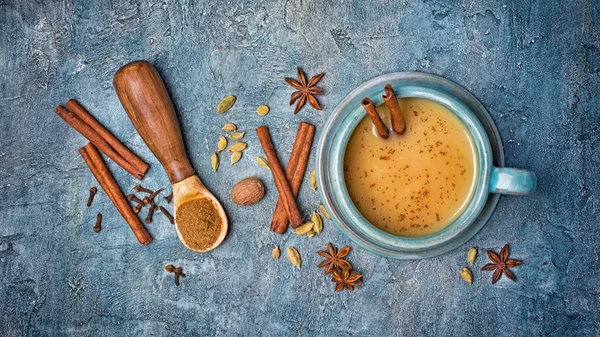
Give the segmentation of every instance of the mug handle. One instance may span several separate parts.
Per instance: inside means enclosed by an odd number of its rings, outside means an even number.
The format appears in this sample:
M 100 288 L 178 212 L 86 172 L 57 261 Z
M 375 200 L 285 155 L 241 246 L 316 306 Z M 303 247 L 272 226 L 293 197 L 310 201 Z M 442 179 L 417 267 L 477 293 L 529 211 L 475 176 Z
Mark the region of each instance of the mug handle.
M 490 183 L 490 193 L 514 195 L 526 195 L 530 194 L 535 190 L 537 183 L 537 178 L 534 172 L 522 169 L 501 167 L 502 168 L 492 167 Z

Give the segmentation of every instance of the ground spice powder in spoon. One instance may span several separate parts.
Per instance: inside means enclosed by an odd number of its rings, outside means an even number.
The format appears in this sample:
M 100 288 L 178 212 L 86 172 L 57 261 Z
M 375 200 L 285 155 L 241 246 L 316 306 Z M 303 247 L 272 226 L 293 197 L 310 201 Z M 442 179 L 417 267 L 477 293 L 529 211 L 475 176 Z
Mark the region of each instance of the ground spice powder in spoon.
M 200 198 L 187 201 L 177 208 L 176 215 L 176 221 L 177 227 L 188 246 L 194 250 L 204 250 L 210 248 L 217 240 L 221 232 L 223 224 L 218 211 L 211 200 L 207 198 Z

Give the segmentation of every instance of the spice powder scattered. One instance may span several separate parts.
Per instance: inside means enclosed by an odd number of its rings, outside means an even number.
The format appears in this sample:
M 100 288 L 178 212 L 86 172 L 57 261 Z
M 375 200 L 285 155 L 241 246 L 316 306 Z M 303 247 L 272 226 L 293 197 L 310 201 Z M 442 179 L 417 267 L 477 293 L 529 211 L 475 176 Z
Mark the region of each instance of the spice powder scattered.
M 187 245 L 194 250 L 204 250 L 210 248 L 217 240 L 221 232 L 223 224 L 218 211 L 211 200 L 207 198 L 200 198 L 188 201 L 178 207 L 176 214 L 176 220 L 178 228 Z

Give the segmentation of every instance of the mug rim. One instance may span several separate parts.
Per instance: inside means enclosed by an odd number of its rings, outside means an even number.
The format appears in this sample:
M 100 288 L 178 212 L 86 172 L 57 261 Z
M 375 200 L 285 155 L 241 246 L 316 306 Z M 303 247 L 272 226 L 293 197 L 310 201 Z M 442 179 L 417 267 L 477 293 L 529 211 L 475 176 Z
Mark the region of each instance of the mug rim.
M 318 146 L 317 169 L 321 197 L 335 220 L 336 225 L 355 242 L 367 249 L 381 255 L 398 258 L 420 258 L 434 256 L 455 248 L 456 244 L 448 245 L 448 243 L 464 242 L 475 234 L 489 218 L 490 212 L 481 224 L 476 224 L 489 198 L 489 186 L 492 167 L 492 150 L 487 132 L 478 117 L 463 100 L 465 96 L 489 117 L 486 109 L 466 90 L 452 82 L 437 76 L 418 72 L 402 72 L 383 75 L 370 80 L 359 86 L 343 99 L 328 119 Z M 391 83 L 398 97 L 419 97 L 428 99 L 443 105 L 462 121 L 470 136 L 476 157 L 474 184 L 467 205 L 458 217 L 440 231 L 423 237 L 402 237 L 390 234 L 378 228 L 365 219 L 355 206 L 348 194 L 343 172 L 343 163 L 347 143 L 356 126 L 367 115 L 359 104 L 363 97 L 370 97 L 377 106 L 382 103 L 383 85 Z M 478 225 L 476 230 L 467 230 L 474 224 Z M 493 131 L 497 132 L 492 121 Z M 468 232 L 467 239 L 463 236 Z M 492 209 L 497 201 L 496 197 Z

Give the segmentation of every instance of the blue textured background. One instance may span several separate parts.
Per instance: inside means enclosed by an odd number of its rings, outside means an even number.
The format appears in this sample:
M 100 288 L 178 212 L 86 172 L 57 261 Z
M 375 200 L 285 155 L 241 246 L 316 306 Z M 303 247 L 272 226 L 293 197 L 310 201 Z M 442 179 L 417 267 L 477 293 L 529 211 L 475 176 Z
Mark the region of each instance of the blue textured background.
M 600 211 L 600 97 L 600 1 L 559 1 L 434 1 L 229 1 L 0 1 L 0 334 L 5 336 L 170 335 L 328 335 L 561 336 L 600 335 L 599 215 Z M 367 79 L 403 69 L 439 74 L 466 87 L 490 110 L 503 138 L 508 166 L 533 169 L 540 179 L 537 193 L 530 197 L 503 197 L 490 221 L 476 237 L 455 251 L 430 260 L 398 261 L 374 256 L 353 245 L 348 259 L 364 274 L 365 285 L 354 292 L 333 293 L 333 284 L 314 266 L 321 260 L 314 252 L 330 241 L 339 246 L 350 243 L 330 222 L 316 238 L 272 235 L 266 228 L 277 196 L 268 173 L 253 161 L 262 152 L 252 128 L 265 123 L 271 126 L 275 143 L 286 162 L 298 121 L 306 120 L 320 127 L 341 98 Z M 119 67 L 135 58 L 153 61 L 163 76 L 178 111 L 190 158 L 204 181 L 223 202 L 231 221 L 229 236 L 218 249 L 203 255 L 182 248 L 171 225 L 159 214 L 149 228 L 155 241 L 146 247 L 140 245 L 102 192 L 90 210 L 84 206 L 89 187 L 96 184 L 76 150 L 86 142 L 53 113 L 53 107 L 74 97 L 130 147 L 153 166 L 143 183 L 154 189 L 169 184 L 165 174 L 129 122 L 112 88 L 112 76 Z M 310 75 L 325 71 L 322 113 L 307 107 L 295 117 L 287 104 L 291 91 L 282 78 L 293 75 L 298 64 Z M 217 174 L 211 173 L 209 161 L 223 123 L 234 122 L 247 132 L 248 149 L 236 167 L 224 163 Z M 526 263 L 514 269 L 518 283 L 503 278 L 492 287 L 490 273 L 477 271 L 486 262 L 485 249 L 499 250 L 508 241 L 512 256 Z M 254 207 L 236 208 L 227 197 L 232 184 L 246 175 L 257 175 L 267 183 L 267 197 Z M 294 269 L 285 258 L 274 262 L 269 255 L 274 245 L 295 245 L 303 256 L 303 269 Z M 480 248 L 472 287 L 460 279 L 457 271 L 466 265 L 465 253 L 472 245 Z M 188 276 L 177 289 L 163 267 L 170 262 L 183 267 Z M 306 215 L 318 202 L 317 195 L 305 185 L 298 200 Z M 231 93 L 239 98 L 233 109 L 222 116 L 213 112 L 220 99 Z M 111 162 L 110 166 L 122 188 L 134 186 L 133 178 Z M 98 235 L 91 230 L 97 211 L 104 213 L 104 229 Z M 251 112 L 262 103 L 273 109 L 264 119 Z

